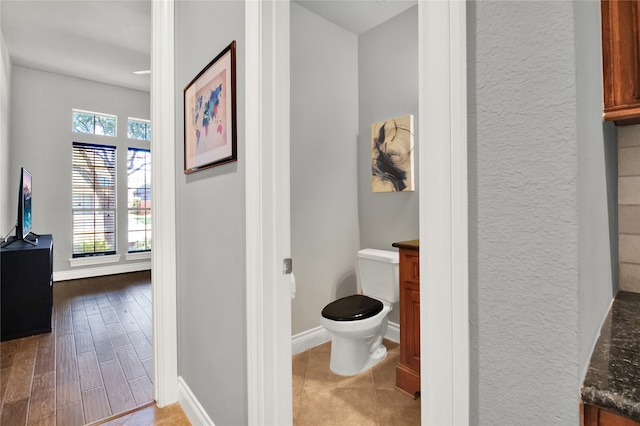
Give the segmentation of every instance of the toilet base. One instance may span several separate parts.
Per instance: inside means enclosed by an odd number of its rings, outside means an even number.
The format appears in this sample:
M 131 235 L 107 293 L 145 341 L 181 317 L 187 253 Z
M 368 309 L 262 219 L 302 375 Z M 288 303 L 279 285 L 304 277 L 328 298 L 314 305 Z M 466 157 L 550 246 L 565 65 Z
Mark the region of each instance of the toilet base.
M 333 337 L 331 348 L 330 369 L 334 374 L 342 376 L 353 376 L 369 369 L 385 359 L 387 355 L 387 350 L 385 346 L 379 343 L 375 346 L 375 350 L 361 344 L 364 342 L 359 342 L 361 346 L 359 348 L 355 348 L 352 340 Z

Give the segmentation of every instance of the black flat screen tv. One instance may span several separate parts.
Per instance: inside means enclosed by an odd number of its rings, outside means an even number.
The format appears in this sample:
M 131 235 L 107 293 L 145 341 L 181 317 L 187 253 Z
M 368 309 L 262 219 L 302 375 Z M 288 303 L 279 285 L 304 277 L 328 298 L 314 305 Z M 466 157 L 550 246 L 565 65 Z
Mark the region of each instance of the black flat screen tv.
M 20 186 L 18 200 L 18 213 L 16 229 L 16 239 L 23 240 L 30 234 L 32 227 L 32 175 L 22 166 L 21 173 Z

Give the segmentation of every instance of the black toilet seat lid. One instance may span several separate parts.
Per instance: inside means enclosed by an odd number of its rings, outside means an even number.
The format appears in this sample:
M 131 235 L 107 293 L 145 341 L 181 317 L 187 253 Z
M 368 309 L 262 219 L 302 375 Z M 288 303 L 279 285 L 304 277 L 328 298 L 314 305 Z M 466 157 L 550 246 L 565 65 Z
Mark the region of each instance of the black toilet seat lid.
M 322 311 L 322 317 L 336 321 L 354 321 L 372 317 L 382 311 L 384 305 L 381 301 L 362 295 L 352 295 L 337 300 L 327 305 Z

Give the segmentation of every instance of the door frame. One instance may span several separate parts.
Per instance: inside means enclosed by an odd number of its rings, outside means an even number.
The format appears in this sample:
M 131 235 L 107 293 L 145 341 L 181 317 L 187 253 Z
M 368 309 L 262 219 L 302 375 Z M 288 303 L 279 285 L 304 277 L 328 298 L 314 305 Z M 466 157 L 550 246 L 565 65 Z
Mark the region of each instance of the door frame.
M 151 76 L 151 120 L 153 127 L 153 134 L 151 143 L 152 157 L 152 195 L 153 203 L 152 226 L 152 240 L 154 244 L 152 252 L 152 298 L 154 397 L 158 406 L 162 407 L 176 402 L 178 398 L 176 283 L 177 279 L 175 195 L 176 191 L 175 168 L 175 112 L 174 9 L 174 0 L 153 0 L 151 4 L 152 23 Z
M 420 166 L 420 239 L 426 243 L 421 250 L 422 288 L 421 336 L 422 416 L 422 424 L 469 424 L 469 358 L 467 172 L 466 11 L 464 2 L 451 0 L 446 2 L 419 1 L 419 72 L 421 148 Z M 290 238 L 289 201 L 283 194 L 289 192 L 288 180 L 277 176 L 280 171 L 289 169 L 289 101 L 273 94 L 289 94 L 289 1 L 261 0 L 246 3 L 247 149 L 247 300 L 248 416 L 250 424 L 291 424 L 290 308 L 280 304 L 289 304 L 287 281 L 276 272 L 282 255 L 277 252 L 282 240 Z
M 421 155 L 418 161 L 420 169 L 420 240 L 430 242 L 421 249 L 422 288 L 420 304 L 424 307 L 421 319 L 421 374 L 426 392 L 422 392 L 423 424 L 469 424 L 469 358 L 467 172 L 466 14 L 465 3 L 453 0 L 446 2 L 419 2 L 419 62 Z M 280 270 L 280 262 L 290 254 L 289 194 L 289 1 L 262 0 L 245 2 L 246 72 L 246 153 L 247 333 L 247 403 L 249 424 L 289 424 L 291 420 L 291 350 L 289 280 Z M 156 213 L 153 224 L 154 240 L 164 242 L 153 250 L 154 394 L 159 407 L 177 401 L 177 344 L 175 219 L 175 173 L 174 18 L 174 0 L 155 0 L 152 5 L 152 119 L 154 130 L 152 169 L 163 173 L 152 173 Z

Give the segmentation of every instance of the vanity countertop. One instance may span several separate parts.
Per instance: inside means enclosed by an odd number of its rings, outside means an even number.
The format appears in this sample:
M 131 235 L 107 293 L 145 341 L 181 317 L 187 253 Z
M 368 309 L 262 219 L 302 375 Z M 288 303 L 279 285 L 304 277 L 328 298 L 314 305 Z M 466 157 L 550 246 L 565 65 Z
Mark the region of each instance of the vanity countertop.
M 612 412 L 640 421 L 640 293 L 619 292 L 616 296 L 601 330 L 601 334 L 596 344 L 581 391 L 581 398 L 583 403 L 600 407 Z
M 415 239 L 417 240 L 412 240 L 400 242 L 396 242 L 391 245 L 394 247 L 406 249 L 419 250 L 420 242 L 419 244 L 419 239 Z

